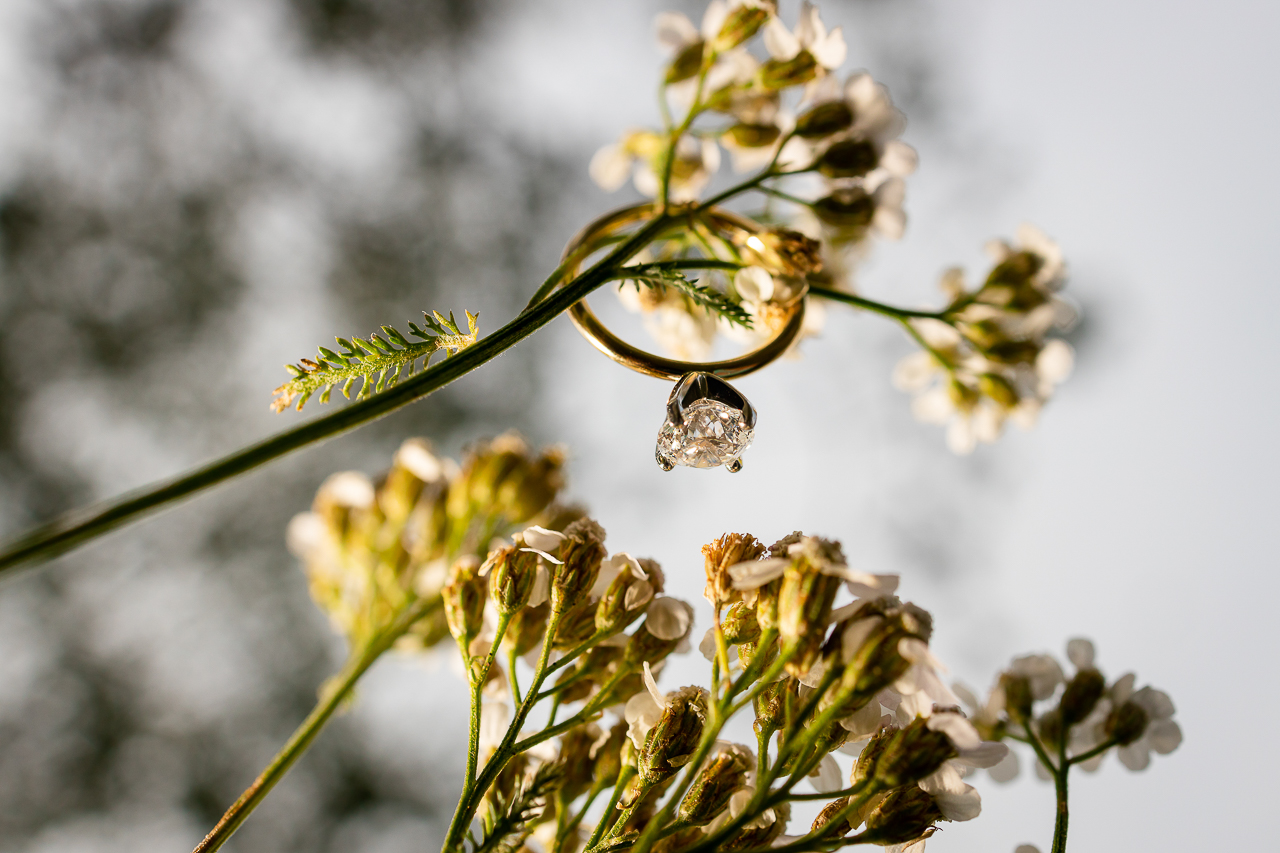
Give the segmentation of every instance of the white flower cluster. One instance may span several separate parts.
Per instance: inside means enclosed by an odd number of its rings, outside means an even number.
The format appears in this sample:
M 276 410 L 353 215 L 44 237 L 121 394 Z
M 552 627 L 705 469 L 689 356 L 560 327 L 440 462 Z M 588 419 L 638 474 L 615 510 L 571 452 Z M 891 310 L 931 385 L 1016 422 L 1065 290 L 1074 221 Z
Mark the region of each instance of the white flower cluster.
M 916 394 L 912 410 L 921 421 L 947 426 L 947 446 L 957 454 L 971 453 L 979 442 L 996 442 L 1008 420 L 1029 429 L 1058 385 L 1070 375 L 1074 359 L 1071 347 L 1062 339 L 1048 337 L 1051 332 L 1069 330 L 1079 318 L 1076 309 L 1058 294 L 1067 277 L 1059 246 L 1030 224 L 1020 227 L 1016 246 L 997 241 L 988 246 L 996 264 L 980 287 L 968 291 L 961 270 L 949 270 L 943 277 L 942 288 L 951 301 L 937 319 L 911 319 L 912 331 L 924 349 L 901 360 L 892 378 L 898 389 Z

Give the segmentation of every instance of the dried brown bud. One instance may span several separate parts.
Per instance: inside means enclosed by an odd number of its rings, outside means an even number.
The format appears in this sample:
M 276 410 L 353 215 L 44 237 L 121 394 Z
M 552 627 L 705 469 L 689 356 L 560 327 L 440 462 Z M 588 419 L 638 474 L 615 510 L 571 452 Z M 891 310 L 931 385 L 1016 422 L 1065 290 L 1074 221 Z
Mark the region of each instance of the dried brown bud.
M 783 679 L 764 685 L 756 696 L 754 702 L 756 713 L 755 725 L 758 731 L 769 729 L 776 730 L 785 726 L 788 718 L 788 703 L 794 702 L 798 694 L 799 682 L 792 678 Z
M 740 600 L 742 594 L 734 588 L 728 569 L 733 565 L 758 559 L 765 550 L 764 546 L 749 534 L 726 533 L 718 539 L 702 547 L 707 582 L 704 591 L 704 596 L 715 608 Z
M 620 721 L 609 730 L 608 737 L 597 741 L 593 746 L 589 757 L 593 767 L 594 781 L 596 785 L 613 785 L 621 771 L 624 746 L 631 743 L 627 736 L 628 724 L 624 721 Z
M 876 200 L 862 188 L 854 188 L 837 192 L 814 202 L 811 207 L 814 213 L 823 224 L 849 233 L 849 237 L 862 234 L 871 224 L 876 210 Z
M 755 768 L 754 756 L 749 748 L 738 744 L 731 744 L 710 759 L 696 777 L 679 807 L 678 816 L 682 822 L 691 826 L 701 826 L 708 823 L 726 808 L 733 793 L 745 785 L 748 773 Z
M 747 260 L 755 262 L 774 273 L 799 279 L 822 269 L 821 243 L 799 232 L 784 228 L 773 228 L 754 234 L 739 234 L 734 237 L 735 244 L 740 245 Z M 803 291 L 797 287 L 794 292 L 797 296 Z
M 857 758 L 851 777 L 851 785 L 859 785 L 875 777 L 877 764 L 888 746 L 900 729 L 895 725 L 888 725 L 883 728 L 872 737 Z
M 834 600 L 843 582 L 838 576 L 826 574 L 802 556 L 786 569 L 778 596 L 778 629 L 785 649 L 793 655 L 786 663 L 787 672 L 796 677 L 804 675 L 819 658 Z
M 606 589 L 595 609 L 594 622 L 596 630 L 610 634 L 622 631 L 643 613 L 654 597 L 655 589 L 649 574 L 637 560 L 634 564 L 624 559 L 622 567 Z M 657 569 L 658 589 L 662 586 L 661 570 Z M 655 568 L 656 563 L 648 561 Z
M 723 851 L 751 850 L 770 847 L 785 830 L 790 817 L 790 803 L 784 802 L 765 810 L 762 815 L 751 822 L 719 848 Z

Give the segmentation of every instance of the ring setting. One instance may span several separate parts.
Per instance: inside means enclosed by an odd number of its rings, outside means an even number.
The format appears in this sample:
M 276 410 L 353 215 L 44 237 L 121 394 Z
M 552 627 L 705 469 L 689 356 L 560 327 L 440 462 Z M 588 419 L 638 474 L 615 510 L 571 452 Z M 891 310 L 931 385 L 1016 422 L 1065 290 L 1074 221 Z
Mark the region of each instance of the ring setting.
M 668 472 L 678 465 L 696 468 L 709 468 L 724 465 L 732 474 L 742 469 L 741 455 L 752 444 L 757 415 L 754 408 L 744 395 L 723 379 L 707 372 L 690 372 L 681 378 L 669 395 L 665 420 L 658 434 L 655 456 L 660 467 Z

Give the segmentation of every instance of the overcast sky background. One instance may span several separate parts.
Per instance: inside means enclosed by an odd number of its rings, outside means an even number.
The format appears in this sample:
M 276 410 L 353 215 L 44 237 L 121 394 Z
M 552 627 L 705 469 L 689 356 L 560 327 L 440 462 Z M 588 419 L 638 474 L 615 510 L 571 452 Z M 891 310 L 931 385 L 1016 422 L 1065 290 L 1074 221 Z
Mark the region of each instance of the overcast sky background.
M 1131 669 L 1174 697 L 1185 744 L 1131 775 L 1110 758 L 1098 775 L 1072 779 L 1072 849 L 1108 850 L 1262 848 L 1280 745 L 1250 718 L 1280 704 L 1270 623 L 1277 587 L 1274 483 L 1278 338 L 1274 251 L 1280 11 L 1265 2 L 1075 4 L 911 0 L 824 4 L 828 24 L 844 26 L 856 66 L 887 82 L 911 120 L 905 138 L 922 156 L 907 188 L 908 237 L 879 247 L 858 278 L 869 295 L 901 303 L 928 303 L 939 272 L 955 262 L 978 274 L 983 242 L 1029 219 L 1062 244 L 1084 313 L 1077 367 L 1033 433 L 1014 432 L 969 458 L 951 457 L 937 428 L 912 422 L 907 399 L 888 386 L 894 361 L 911 350 L 899 332 L 874 317 L 831 310 L 825 336 L 740 386 L 761 413 L 742 474 L 678 469 L 665 475 L 652 462 L 666 384 L 624 372 L 597 354 L 562 320 L 454 392 L 0 587 L 0 634 L 9 653 L 1 689 L 0 850 L 170 850 L 192 844 L 225 792 L 240 789 L 305 710 L 308 693 L 341 654 L 309 611 L 294 565 L 282 554 L 283 523 L 327 473 L 345 465 L 376 472 L 406 434 L 426 433 L 448 448 L 515 423 L 539 441 L 566 441 L 572 450 L 572 489 L 609 529 L 609 546 L 655 556 L 676 594 L 700 598 L 700 545 L 726 530 L 748 530 L 768 541 L 796 529 L 837 537 L 859 569 L 903 574 L 901 593 L 935 612 L 935 648 L 955 676 L 983 689 L 1009 657 L 1029 650 L 1061 653 L 1067 638 L 1087 634 L 1109 676 Z M 625 127 L 654 120 L 652 3 L 478 3 L 470 18 L 431 17 L 399 40 L 324 41 L 298 13 L 305 3 L 182 3 L 171 47 L 134 100 L 138 114 L 111 107 L 111 87 L 71 89 L 36 36 L 91 29 L 89 10 L 140 4 L 0 2 L 0 181 L 8 198 L 56 173 L 78 198 L 114 198 L 139 178 L 139 123 L 166 132 L 146 138 L 177 165 L 165 172 L 173 187 L 215 187 L 216 239 L 236 301 L 213 309 L 190 339 L 115 373 L 81 371 L 23 393 L 0 467 L 0 529 L 11 531 L 68 503 L 100 497 L 198 462 L 300 417 L 265 412 L 280 364 L 346 327 L 396 321 L 425 306 L 480 308 L 491 330 L 553 265 L 564 239 L 595 214 L 631 198 L 606 196 L 584 180 L 587 159 Z M 240 849 L 401 851 L 439 833 L 464 705 L 448 669 L 389 661 L 370 675 L 355 711 L 327 735 L 237 840 Z M 154 731 L 111 741 L 111 793 L 41 803 L 25 823 L 39 770 L 102 722 L 55 710 L 103 702 L 97 693 L 52 690 L 108 660 L 146 699 L 128 705 Z M 938 851 L 1010 851 L 1018 843 L 1050 844 L 1053 792 L 1028 774 L 1004 787 L 980 781 L 985 813 L 977 821 L 948 827 L 928 847 Z M 0 313 L 11 352 L 34 345 L 22 330 L 74 315 L 69 307 L 22 315 L 14 277 L 0 280 Z M 352 232 L 392 245 L 391 279 L 371 295 L 348 247 Z M 211 399 L 201 401 L 164 369 L 179 363 L 206 371 L 220 340 L 237 341 L 230 375 L 203 374 Z M 220 765 L 235 725 L 201 717 L 199 698 L 212 679 L 233 698 L 204 712 L 258 732 Z M 696 661 L 670 668 L 669 685 L 703 677 Z M 49 266 L 50 293 L 63 293 L 64 267 Z

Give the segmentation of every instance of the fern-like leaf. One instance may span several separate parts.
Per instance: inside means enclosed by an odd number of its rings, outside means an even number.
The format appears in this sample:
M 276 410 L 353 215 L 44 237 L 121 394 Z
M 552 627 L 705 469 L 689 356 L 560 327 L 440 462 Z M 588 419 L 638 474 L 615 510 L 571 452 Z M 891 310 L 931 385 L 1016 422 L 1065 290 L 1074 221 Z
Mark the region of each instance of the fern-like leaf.
M 541 764 L 532 775 L 522 776 L 509 798 L 499 795 L 496 803 L 483 822 L 483 836 L 478 843 L 473 842 L 473 853 L 511 853 L 519 848 L 529 836 L 533 819 L 541 815 L 550 796 L 564 783 L 564 766 L 557 762 Z
M 739 304 L 714 288 L 700 284 L 687 278 L 682 271 L 656 265 L 649 267 L 643 267 L 635 274 L 628 274 L 628 278 L 639 287 L 641 283 L 651 287 L 665 286 L 674 288 L 684 295 L 690 302 L 716 314 L 731 323 L 750 329 L 752 325 L 750 314 Z
M 336 337 L 339 351 L 319 346 L 317 360 L 302 358 L 298 364 L 285 365 L 293 377 L 274 391 L 272 409 L 278 413 L 295 402 L 299 412 L 308 400 L 318 391 L 320 403 L 328 403 L 332 389 L 337 386 L 345 398 L 350 399 L 353 384 L 360 379 L 357 399 L 382 391 L 416 372 L 419 366 L 426 368 L 432 355 L 442 350 L 449 356 L 475 343 L 478 336 L 478 316 L 467 311 L 467 332 L 462 331 L 451 312 L 447 318 L 438 312 L 424 313 L 423 326 L 409 321 L 411 340 L 394 327 L 385 325 L 366 339 L 354 336 L 350 339 Z

